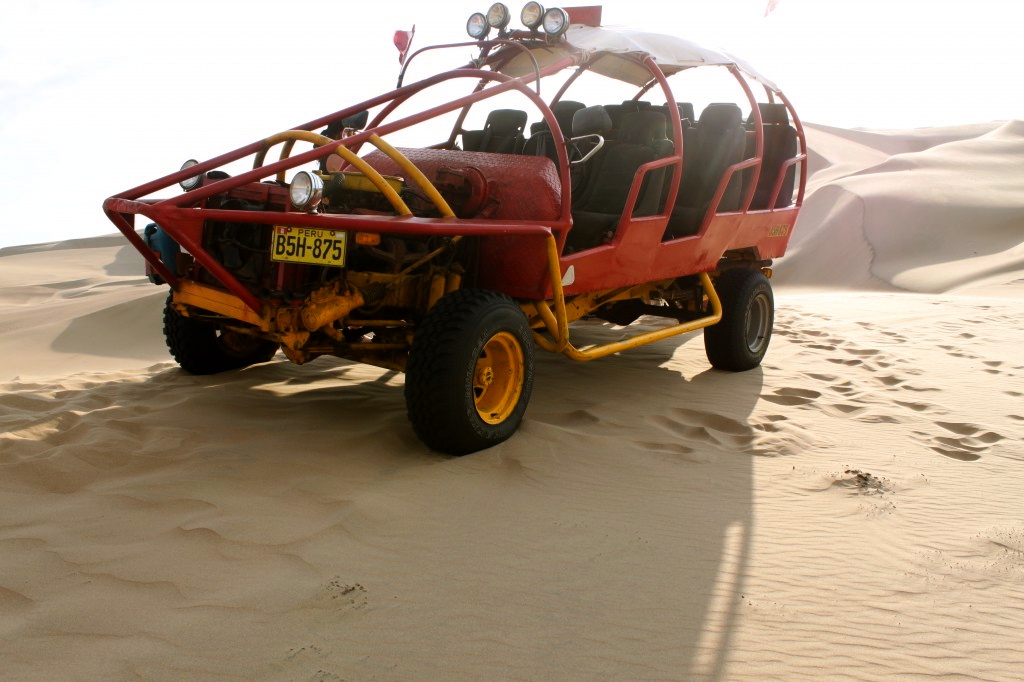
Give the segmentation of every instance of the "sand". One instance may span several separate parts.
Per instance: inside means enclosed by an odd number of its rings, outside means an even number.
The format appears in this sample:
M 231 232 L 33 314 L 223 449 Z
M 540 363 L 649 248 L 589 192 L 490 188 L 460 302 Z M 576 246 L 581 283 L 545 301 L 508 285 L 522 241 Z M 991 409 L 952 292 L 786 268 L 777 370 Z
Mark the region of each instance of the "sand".
M 141 278 L 141 261 L 118 236 L 0 250 L 0 677 L 15 680 L 363 680 L 1020 679 L 1024 622 L 1024 328 L 1024 123 L 907 131 L 852 131 L 809 125 L 813 178 L 789 254 L 776 263 L 776 334 L 762 368 L 736 375 L 709 369 L 699 332 L 584 365 L 541 353 L 533 398 L 521 431 L 503 445 L 463 458 L 440 457 L 417 442 L 405 418 L 401 374 L 324 358 L 301 368 L 282 361 L 212 377 L 187 376 L 169 360 L 159 331 L 163 291 Z M 623 334 L 611 325 L 585 323 L 573 332 L 594 342 Z

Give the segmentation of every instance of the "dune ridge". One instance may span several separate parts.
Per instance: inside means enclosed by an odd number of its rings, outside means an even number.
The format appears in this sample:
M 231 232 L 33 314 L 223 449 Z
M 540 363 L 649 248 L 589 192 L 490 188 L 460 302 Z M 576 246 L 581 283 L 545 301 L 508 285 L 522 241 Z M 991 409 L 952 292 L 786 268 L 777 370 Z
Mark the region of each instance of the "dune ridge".
M 1024 178 L 1017 161 L 1024 152 L 1024 121 L 1013 121 L 983 125 L 914 131 L 908 135 L 862 131 L 844 131 L 809 124 L 807 133 L 814 173 L 809 183 L 809 193 L 789 250 L 779 270 L 781 283 L 805 286 L 895 288 L 916 292 L 939 293 L 967 286 L 1012 281 L 1024 267 L 1020 198 L 1024 193 Z
M 502 445 L 465 458 L 440 457 L 417 442 L 405 418 L 402 374 L 325 358 L 299 368 L 282 360 L 207 378 L 184 374 L 168 358 L 159 329 L 164 290 L 145 281 L 138 256 L 118 236 L 0 249 L 0 647 L 5 679 L 302 680 L 659 679 L 1019 679 L 1024 590 L 1024 366 L 1020 317 L 1024 288 L 1024 180 L 1018 171 L 1023 125 L 998 123 L 913 131 L 848 131 L 810 124 L 811 190 L 789 254 L 775 263 L 776 332 L 763 367 L 737 375 L 709 369 L 698 332 L 583 365 L 540 353 L 533 399 L 520 433 Z M 588 321 L 572 331 L 580 344 L 609 342 L 625 334 L 620 327 Z

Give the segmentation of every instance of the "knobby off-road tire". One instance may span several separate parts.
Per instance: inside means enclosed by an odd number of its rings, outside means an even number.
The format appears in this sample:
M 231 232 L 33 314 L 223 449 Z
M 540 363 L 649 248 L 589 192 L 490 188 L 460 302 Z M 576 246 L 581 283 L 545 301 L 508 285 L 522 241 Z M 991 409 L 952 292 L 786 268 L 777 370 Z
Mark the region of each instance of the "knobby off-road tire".
M 183 316 L 171 305 L 174 294 L 169 294 L 165 305 L 163 319 L 163 330 L 166 343 L 171 355 L 183 369 L 193 374 L 206 375 L 245 367 L 270 360 L 278 350 L 278 344 L 230 330 L 223 330 L 215 323 Z
M 523 417 L 532 391 L 534 372 L 534 342 L 526 319 L 519 307 L 506 295 L 479 289 L 461 289 L 444 296 L 429 312 L 416 330 L 406 369 L 405 394 L 408 416 L 416 434 L 430 448 L 450 455 L 464 455 L 490 447 L 506 440 L 516 431 Z
M 704 328 L 704 339 L 707 358 L 715 368 L 737 372 L 751 369 L 759 365 L 767 350 L 771 338 L 774 319 L 774 298 L 769 280 L 760 269 L 744 268 L 735 268 L 723 272 L 714 283 L 722 305 L 722 320 L 715 325 Z

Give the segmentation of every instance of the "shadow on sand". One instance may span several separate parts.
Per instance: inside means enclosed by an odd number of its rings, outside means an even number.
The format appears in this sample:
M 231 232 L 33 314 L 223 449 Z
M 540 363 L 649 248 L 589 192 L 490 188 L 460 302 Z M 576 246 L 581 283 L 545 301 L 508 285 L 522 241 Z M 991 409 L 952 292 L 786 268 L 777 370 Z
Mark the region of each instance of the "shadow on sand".
M 311 619 L 317 646 L 330 653 L 317 665 L 339 676 L 386 674 L 476 679 L 516 676 L 537 679 L 600 678 L 723 679 L 750 554 L 753 456 L 757 455 L 757 433 L 749 418 L 763 386 L 761 370 L 732 374 L 707 369 L 697 334 L 587 364 L 539 354 L 534 395 L 521 432 L 505 444 L 465 458 L 450 458 L 426 451 L 406 422 L 401 374 L 327 358 L 301 368 L 279 361 L 217 376 L 197 378 L 159 364 L 145 376 L 113 381 L 103 375 L 80 375 L 73 386 L 13 385 L 3 399 L 5 433 L 33 435 L 8 441 L 2 461 L 10 487 L 37 492 L 119 495 L 171 505 L 186 499 L 208 505 L 204 525 L 260 532 L 268 507 L 277 511 L 271 527 L 336 527 L 342 531 L 273 539 L 326 577 L 343 572 L 374 591 L 384 612 L 370 608 L 346 621 L 343 633 Z M 231 632 L 253 662 L 243 676 L 271 669 L 293 673 L 279 643 L 251 630 L 244 614 L 196 627 Z M 622 333 L 606 325 L 586 329 L 580 338 L 594 343 Z M 109 527 L 110 538 L 133 534 L 131 513 Z M 189 566 L 195 572 L 232 570 L 230 564 Z M 181 596 L 162 606 L 170 610 L 193 604 Z M 66 524 L 88 517 L 88 502 Z M 453 674 L 448 659 L 466 664 Z

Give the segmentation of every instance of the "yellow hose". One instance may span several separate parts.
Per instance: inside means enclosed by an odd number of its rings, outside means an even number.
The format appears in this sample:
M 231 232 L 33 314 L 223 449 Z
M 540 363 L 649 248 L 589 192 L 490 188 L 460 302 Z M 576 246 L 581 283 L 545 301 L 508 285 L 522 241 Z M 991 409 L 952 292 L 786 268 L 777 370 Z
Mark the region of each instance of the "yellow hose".
M 399 151 L 375 134 L 371 134 L 368 138 L 370 142 L 391 159 L 420 186 L 435 205 L 443 217 L 455 217 L 454 213 L 440 193 L 423 173 L 406 157 Z

